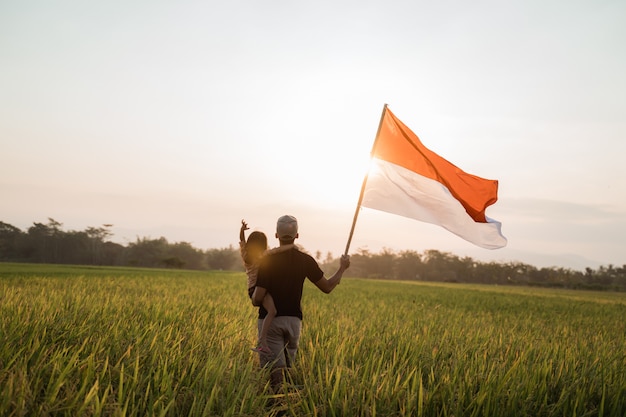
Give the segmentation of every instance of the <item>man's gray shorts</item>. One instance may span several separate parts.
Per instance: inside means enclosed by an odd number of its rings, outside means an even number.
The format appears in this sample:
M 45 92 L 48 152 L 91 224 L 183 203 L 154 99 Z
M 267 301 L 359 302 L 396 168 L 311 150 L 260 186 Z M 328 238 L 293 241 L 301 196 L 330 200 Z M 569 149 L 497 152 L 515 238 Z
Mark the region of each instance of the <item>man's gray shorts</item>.
M 301 328 L 301 321 L 298 317 L 288 316 L 278 316 L 274 318 L 268 331 L 267 340 L 268 345 L 272 352 L 272 355 L 260 354 L 260 363 L 262 367 L 270 364 L 274 367 L 290 367 L 295 357 L 299 343 Z M 260 335 L 263 320 L 258 319 L 258 334 Z

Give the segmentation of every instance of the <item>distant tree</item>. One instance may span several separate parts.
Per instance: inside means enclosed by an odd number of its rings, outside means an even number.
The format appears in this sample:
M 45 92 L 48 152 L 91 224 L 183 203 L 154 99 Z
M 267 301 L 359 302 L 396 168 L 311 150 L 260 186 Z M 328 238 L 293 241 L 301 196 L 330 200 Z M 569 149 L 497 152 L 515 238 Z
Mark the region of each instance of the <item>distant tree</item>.
M 494 262 L 490 262 L 486 263 L 475 263 L 473 270 L 473 283 L 488 283 L 492 282 L 494 283 L 498 282 L 500 277 L 502 273 L 502 269 L 498 263 Z
M 377 254 L 372 256 L 371 264 L 370 266 L 372 270 L 373 277 L 387 279 L 395 279 L 396 277 L 394 265 L 396 260 L 396 256 L 395 252 L 387 248 L 383 248 L 381 252 Z
M 187 269 L 205 269 L 206 267 L 205 256 L 203 252 L 195 248 L 189 242 L 180 242 L 169 245 L 167 252 L 167 259 L 171 259 L 174 258 L 180 260 L 180 265 L 175 267 L 182 268 L 183 266 Z
M 107 241 L 102 245 L 101 254 L 102 265 L 120 266 L 128 264 L 126 260 L 126 248 L 119 244 L 113 242 Z
M 8 261 L 20 259 L 19 246 L 20 241 L 23 237 L 24 233 L 18 228 L 9 224 L 0 221 L 0 261 Z
M 370 266 L 371 254 L 367 249 L 363 248 L 359 248 L 355 254 L 351 255 L 350 264 L 350 275 L 354 276 L 363 277 L 371 277 L 372 273 L 372 270 Z
M 163 265 L 168 268 L 178 268 L 178 269 L 182 268 L 185 264 L 186 263 L 179 258 L 177 257 L 169 257 L 162 260 Z
M 423 269 L 424 265 L 421 258 L 420 254 L 414 251 L 401 251 L 396 259 L 395 266 L 395 278 L 401 280 L 420 280 L 423 273 Z
M 333 257 L 332 252 L 328 251 L 324 260 L 324 263 L 331 263 L 333 261 Z
M 209 269 L 218 270 L 244 270 L 240 260 L 239 251 L 235 249 L 231 244 L 230 247 L 218 249 L 211 249 L 206 252 L 206 263 Z
M 26 246 L 25 251 L 32 260 L 36 262 L 42 262 L 57 263 L 58 259 L 59 241 L 62 234 L 61 228 L 62 224 L 51 218 L 48 218 L 48 224 L 34 222 L 32 226 L 28 230 L 28 242 Z
M 168 243 L 165 237 L 158 238 L 160 239 L 137 238 L 136 242 L 129 243 L 127 250 L 127 261 L 129 265 L 147 267 L 158 267 L 162 266 L 162 262 L 167 256 Z
M 458 259 L 457 257 L 447 252 L 441 252 L 437 250 L 427 250 L 424 254 L 425 273 L 426 280 L 444 282 L 457 282 L 457 275 L 455 271 L 454 264 Z
M 105 241 L 108 237 L 112 235 L 110 228 L 114 225 L 110 224 L 103 224 L 103 226 L 98 228 L 94 227 L 88 227 L 85 231 L 88 237 L 89 241 L 89 247 L 91 255 L 91 264 L 103 264 L 102 253 Z
M 616 274 L 615 285 L 615 290 L 624 291 L 626 291 L 626 264 L 623 264 L 621 267 L 617 268 Z
M 92 259 L 90 251 L 90 239 L 87 233 L 83 231 L 70 231 L 59 233 L 57 241 L 57 246 L 56 263 L 73 264 L 92 264 Z

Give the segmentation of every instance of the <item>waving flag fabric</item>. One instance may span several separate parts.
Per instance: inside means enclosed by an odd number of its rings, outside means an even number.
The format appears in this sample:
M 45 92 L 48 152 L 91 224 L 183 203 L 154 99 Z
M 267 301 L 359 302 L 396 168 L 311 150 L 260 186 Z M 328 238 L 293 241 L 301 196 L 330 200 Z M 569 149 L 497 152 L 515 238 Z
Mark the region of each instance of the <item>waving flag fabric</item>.
M 367 207 L 438 225 L 478 246 L 489 249 L 505 247 L 508 242 L 501 232 L 501 223 L 487 217 L 485 213 L 486 208 L 497 201 L 498 182 L 468 174 L 424 146 L 416 135 L 408 128 L 385 106 L 378 134 L 372 152 L 372 167 L 366 179 L 363 191 L 361 205 Z

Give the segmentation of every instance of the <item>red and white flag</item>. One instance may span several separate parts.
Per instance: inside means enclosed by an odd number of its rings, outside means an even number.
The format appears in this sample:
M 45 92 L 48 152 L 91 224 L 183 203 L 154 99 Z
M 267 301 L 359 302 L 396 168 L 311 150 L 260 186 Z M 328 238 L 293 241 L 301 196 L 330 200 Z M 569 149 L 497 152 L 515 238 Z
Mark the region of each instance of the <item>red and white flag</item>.
M 385 106 L 378 133 L 372 152 L 372 166 L 364 184 L 361 205 L 367 207 L 438 225 L 478 246 L 489 249 L 495 249 L 505 247 L 508 240 L 501 234 L 501 223 L 489 218 L 485 214 L 486 208 L 497 201 L 498 181 L 481 178 L 467 173 L 424 146 L 416 135 L 407 127 Z

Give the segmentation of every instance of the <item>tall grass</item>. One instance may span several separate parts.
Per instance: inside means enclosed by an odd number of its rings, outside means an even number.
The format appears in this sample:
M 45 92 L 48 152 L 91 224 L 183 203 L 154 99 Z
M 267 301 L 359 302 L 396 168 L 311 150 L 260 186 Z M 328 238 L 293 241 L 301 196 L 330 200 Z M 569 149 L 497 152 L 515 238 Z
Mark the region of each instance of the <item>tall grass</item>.
M 324 375 L 315 390 L 340 383 L 341 389 L 328 400 L 324 412 L 328 415 L 414 415 L 440 416 L 505 415 L 527 416 L 573 415 L 624 415 L 626 408 L 626 350 L 625 299 L 599 294 L 577 294 L 540 291 L 533 292 L 458 286 L 435 286 L 350 280 L 346 291 L 339 291 L 335 301 L 311 296 L 308 304 L 309 318 L 308 331 L 315 339 L 309 338 L 300 353 L 305 372 Z
M 70 267 L 0 264 L 0 415 L 229 416 L 262 416 L 280 413 L 297 416 L 626 416 L 626 297 L 622 294 L 557 291 L 345 279 L 332 295 L 325 295 L 309 284 L 305 286 L 303 333 L 292 382 L 301 389 L 287 387 L 285 394 L 273 395 L 267 385 L 268 378 L 250 349 L 256 340 L 255 312 L 246 295 L 243 273 Z

